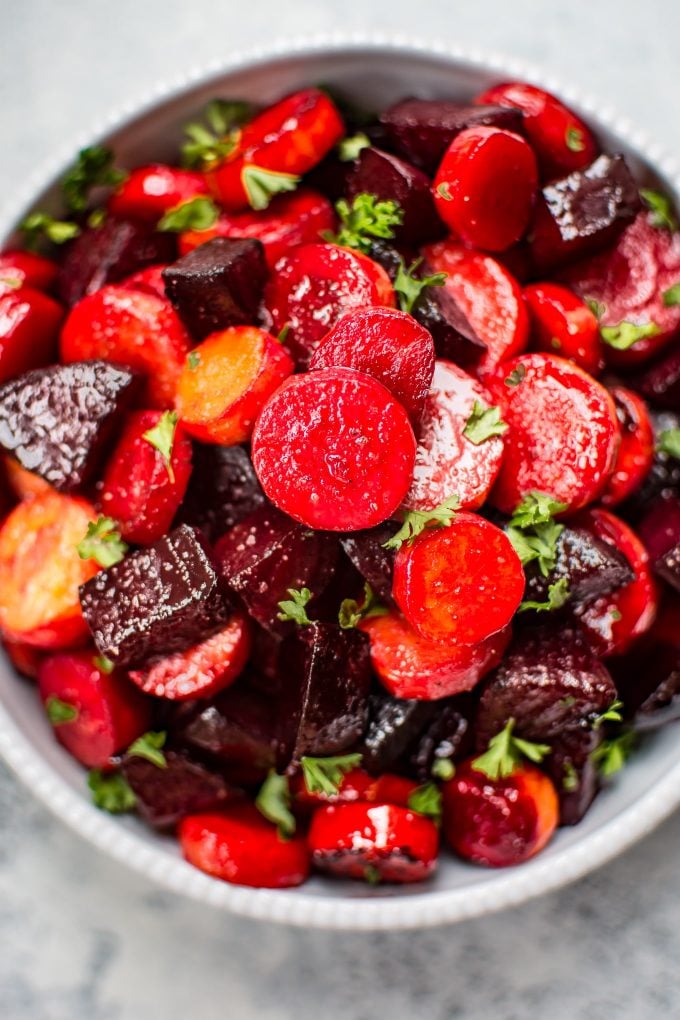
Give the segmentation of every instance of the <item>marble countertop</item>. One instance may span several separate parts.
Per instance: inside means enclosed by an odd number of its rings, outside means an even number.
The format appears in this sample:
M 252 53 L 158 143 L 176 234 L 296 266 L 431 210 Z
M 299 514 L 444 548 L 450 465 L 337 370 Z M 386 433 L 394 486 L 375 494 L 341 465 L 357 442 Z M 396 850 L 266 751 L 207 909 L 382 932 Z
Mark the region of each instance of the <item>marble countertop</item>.
M 680 814 L 618 860 L 572 887 L 505 913 L 445 929 L 401 934 L 329 934 L 285 929 L 237 919 L 159 891 L 87 846 L 55 819 L 0 764 L 0 1016 L 5 1020 L 137 1020 L 141 1018 L 233 1020 L 370 1020 L 379 1015 L 395 1020 L 523 1020 L 528 1016 L 565 1020 L 640 1020 L 680 1016 L 680 889 L 674 853 L 680 839 Z M 500 51 L 534 62 L 628 116 L 680 157 L 679 81 L 680 9 L 676 1 L 564 0 L 425 0 L 418 5 L 406 0 L 344 0 L 341 7 L 333 0 L 293 0 L 284 7 L 273 0 L 251 0 L 244 16 L 235 4 L 217 0 L 71 0 L 57 5 L 50 0 L 5 1 L 0 38 L 0 104 L 3 141 L 0 188 L 3 201 L 41 161 L 98 118 L 183 69 L 280 36 L 336 31 L 396 33 Z

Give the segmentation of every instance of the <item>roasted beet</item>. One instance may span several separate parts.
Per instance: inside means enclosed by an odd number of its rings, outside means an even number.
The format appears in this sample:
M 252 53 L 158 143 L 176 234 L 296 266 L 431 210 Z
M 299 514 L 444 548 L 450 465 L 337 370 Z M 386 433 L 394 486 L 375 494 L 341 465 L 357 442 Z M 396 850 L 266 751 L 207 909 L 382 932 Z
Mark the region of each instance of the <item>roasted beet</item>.
M 429 100 L 411 98 L 400 101 L 387 109 L 379 119 L 386 129 L 387 137 L 393 148 L 411 162 L 432 174 L 436 169 L 448 146 L 460 132 L 474 126 L 493 126 L 516 131 L 521 130 L 522 116 L 520 111 L 493 105 L 468 106 L 445 100 Z
M 559 180 L 552 181 L 544 187 L 537 206 L 531 236 L 531 253 L 537 272 L 544 273 L 575 259 L 599 250 L 610 244 L 635 216 L 641 205 L 637 185 L 630 172 L 623 157 L 602 155 L 584 171 L 578 170 Z
M 441 702 L 397 699 L 385 692 L 371 694 L 369 721 L 362 745 L 364 767 L 371 773 L 378 774 L 393 767 L 421 735 L 424 729 L 439 716 Z
M 395 201 L 403 211 L 403 222 L 395 230 L 395 236 L 398 242 L 419 245 L 443 236 L 445 229 L 435 210 L 429 179 L 423 171 L 397 157 L 373 147 L 367 147 L 361 151 L 353 170 L 348 177 L 346 192 L 350 201 L 360 194 L 367 193 L 374 195 L 379 199 Z
M 583 727 L 578 729 L 566 731 L 552 740 L 551 753 L 546 761 L 546 768 L 555 785 L 558 794 L 560 809 L 560 826 L 570 826 L 576 824 L 583 818 L 600 788 L 597 765 L 592 759 L 593 752 L 597 749 L 603 738 L 602 728 Z
M 664 357 L 647 368 L 634 382 L 635 388 L 649 401 L 658 407 L 674 411 L 680 408 L 680 344 Z
M 673 494 L 680 495 L 680 461 L 662 449 L 661 440 L 663 433 L 680 428 L 680 415 L 667 411 L 650 413 L 655 436 L 655 454 L 651 469 L 640 488 L 627 502 L 621 511 L 624 516 L 633 521 L 638 521 L 656 502 L 658 498 Z
M 636 729 L 644 731 L 658 728 L 680 717 L 680 645 L 675 641 L 671 641 L 654 630 L 625 657 L 616 658 L 611 664 L 620 698 L 623 702 L 626 715 L 631 718 Z
M 105 451 L 123 411 L 129 403 L 134 392 L 135 378 L 128 370 L 102 361 L 86 361 L 34 370 L 7 383 L 0 388 L 0 445 L 10 452 L 24 468 L 37 474 L 59 491 L 69 491 L 82 486 L 92 475 Z
M 452 761 L 468 754 L 471 749 L 471 720 L 475 705 L 469 696 L 463 695 L 436 703 L 436 712 L 416 740 L 410 744 L 400 764 L 421 783 L 425 783 L 433 779 L 433 766 L 440 761 Z
M 638 524 L 639 535 L 647 549 L 655 573 L 664 580 L 678 590 L 680 590 L 680 498 L 670 494 L 667 498 L 661 498 L 657 500 Z
M 202 340 L 212 333 L 237 325 L 257 323 L 259 307 L 268 273 L 263 246 L 260 240 L 216 237 L 189 252 L 162 272 L 166 293 L 192 337 L 197 340 Z
M 223 624 L 229 615 L 229 600 L 204 539 L 195 529 L 182 525 L 148 547 L 131 553 L 119 563 L 101 572 L 80 588 L 80 597 L 83 614 L 100 653 L 121 666 L 140 665 L 150 658 L 186 648 L 206 638 Z
M 193 760 L 185 753 L 168 750 L 162 752 L 165 760 L 165 767 L 160 767 L 143 757 L 126 755 L 122 764 L 122 771 L 137 799 L 137 809 L 147 822 L 158 829 L 172 828 L 186 815 L 217 808 L 229 798 L 229 789 L 222 775 Z
M 265 498 L 257 479 L 247 452 L 240 446 L 227 447 L 194 443 L 193 470 L 187 491 L 178 515 L 178 520 L 201 529 L 211 542 L 215 541 L 236 524 L 263 505 Z
M 616 698 L 616 690 L 608 670 L 593 654 L 581 632 L 573 625 L 546 624 L 519 632 L 500 666 L 484 684 L 476 721 L 476 742 L 479 749 L 485 749 L 493 736 L 502 730 L 510 718 L 515 718 L 517 734 L 527 739 L 549 743 L 553 738 L 606 710 Z
M 150 265 L 170 262 L 175 257 L 176 243 L 174 234 L 156 232 L 141 224 L 109 218 L 101 226 L 86 229 L 70 246 L 60 267 L 58 278 L 58 291 L 61 298 L 68 307 L 74 305 L 83 297 L 101 288 L 104 284 L 116 282 Z
M 344 551 L 359 572 L 381 599 L 392 604 L 392 580 L 394 564 L 394 552 L 384 548 L 384 544 L 392 537 L 397 529 L 395 524 L 387 522 L 371 529 L 349 533 L 343 536 L 340 541 Z
M 281 662 L 286 663 L 287 676 L 278 709 L 280 724 L 280 754 L 284 761 L 298 761 L 304 755 L 321 756 L 338 754 L 355 745 L 363 734 L 368 716 L 368 699 L 371 677 L 368 637 L 356 629 L 342 630 L 336 625 L 314 623 L 298 629 L 286 642 L 282 650 Z
M 541 602 L 547 600 L 549 586 L 563 579 L 567 579 L 571 602 L 580 602 L 615 590 L 632 581 L 635 575 L 624 555 L 616 548 L 600 540 L 582 528 L 565 527 L 558 538 L 555 549 L 556 555 L 555 567 L 545 578 L 534 562 L 526 565 L 525 570 L 527 582 L 524 598 Z
M 337 558 L 337 543 L 333 537 L 304 527 L 271 506 L 263 506 L 226 533 L 217 544 L 216 551 L 225 581 L 242 599 L 251 615 L 263 626 L 276 633 L 285 634 L 291 627 L 278 619 L 279 602 L 288 598 L 287 589 L 308 588 L 315 596 L 319 595 L 330 580 Z

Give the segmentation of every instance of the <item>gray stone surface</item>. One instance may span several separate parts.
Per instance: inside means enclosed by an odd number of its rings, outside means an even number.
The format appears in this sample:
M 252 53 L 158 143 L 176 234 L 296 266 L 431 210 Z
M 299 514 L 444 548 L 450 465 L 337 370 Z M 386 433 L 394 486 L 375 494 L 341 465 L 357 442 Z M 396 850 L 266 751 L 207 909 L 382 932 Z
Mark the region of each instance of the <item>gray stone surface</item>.
M 605 869 L 570 888 L 501 915 L 431 932 L 373 935 L 306 933 L 237 920 L 156 890 L 84 844 L 43 809 L 0 766 L 0 1017 L 4 1020 L 185 1020 L 289 1020 L 373 1020 L 376 1016 L 398 1020 L 521 1020 L 546 1016 L 554 1020 L 642 1020 L 680 1016 L 680 890 L 674 858 L 680 835 L 680 815 Z M 675 0 L 571 0 L 486 0 L 482 2 L 443 0 L 295 0 L 286 5 L 260 0 L 244 5 L 215 0 L 60 0 L 0 0 L 0 113 L 3 141 L 0 165 L 0 202 L 42 160 L 108 111 L 185 68 L 279 36 L 340 30 L 402 33 L 500 51 L 533 61 L 626 114 L 680 155 L 679 87 L 680 7 Z

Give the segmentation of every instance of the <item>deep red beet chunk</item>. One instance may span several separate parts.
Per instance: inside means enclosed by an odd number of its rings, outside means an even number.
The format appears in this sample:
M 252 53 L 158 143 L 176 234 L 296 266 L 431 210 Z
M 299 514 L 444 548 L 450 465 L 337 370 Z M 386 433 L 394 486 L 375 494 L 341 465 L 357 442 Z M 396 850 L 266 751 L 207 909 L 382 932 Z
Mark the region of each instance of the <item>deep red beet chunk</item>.
M 648 550 L 651 562 L 657 575 L 676 589 L 680 591 L 680 499 L 672 495 L 665 499 L 659 499 L 642 519 L 638 526 L 639 535 Z
M 351 202 L 359 194 L 374 194 L 378 199 L 395 201 L 403 212 L 403 222 L 393 231 L 397 242 L 418 245 L 437 239 L 445 233 L 445 229 L 437 214 L 430 187 L 430 180 L 423 171 L 399 158 L 378 148 L 368 147 L 362 150 L 354 167 L 347 180 L 346 193 Z
M 396 524 L 385 523 L 369 530 L 349 533 L 341 538 L 341 544 L 346 554 L 372 589 L 383 601 L 392 602 L 392 583 L 394 564 L 394 552 L 384 548 L 386 542 L 392 537 L 397 529 Z
M 676 347 L 663 357 L 648 367 L 635 381 L 635 386 L 642 395 L 654 405 L 671 411 L 680 408 L 680 347 Z
M 379 774 L 395 766 L 407 749 L 419 736 L 425 727 L 429 725 L 439 713 L 440 703 L 411 699 L 397 699 L 386 692 L 371 694 L 369 720 L 362 746 L 363 757 L 362 763 L 371 773 Z
M 230 791 L 223 777 L 200 762 L 194 761 L 185 753 L 165 749 L 162 754 L 166 764 L 162 767 L 142 757 L 126 755 L 122 764 L 122 772 L 136 796 L 136 807 L 144 819 L 156 829 L 173 829 L 181 819 L 196 812 L 216 809 L 227 801 Z
M 225 447 L 194 442 L 193 447 L 193 466 L 189 483 L 178 517 L 183 522 L 199 528 L 212 543 L 237 523 L 250 515 L 264 503 L 264 497 L 247 452 L 240 446 Z
M 551 744 L 551 752 L 545 763 L 547 771 L 553 781 L 558 795 L 560 815 L 559 822 L 561 826 L 575 825 L 584 817 L 600 788 L 600 781 L 597 763 L 592 757 L 604 738 L 603 727 L 587 728 L 569 730 L 553 738 Z
M 571 603 L 583 602 L 603 594 L 607 594 L 631 582 L 634 576 L 632 569 L 625 557 L 619 550 L 596 537 L 585 529 L 566 526 L 555 543 L 555 565 L 545 577 L 534 561 L 525 565 L 526 584 L 525 599 L 544 603 L 548 599 L 550 585 L 566 580 Z
M 472 741 L 471 721 L 475 706 L 473 698 L 467 694 L 436 702 L 436 713 L 420 734 L 408 747 L 401 761 L 401 766 L 421 783 L 429 782 L 437 772 L 437 767 L 445 763 L 451 763 L 470 752 Z

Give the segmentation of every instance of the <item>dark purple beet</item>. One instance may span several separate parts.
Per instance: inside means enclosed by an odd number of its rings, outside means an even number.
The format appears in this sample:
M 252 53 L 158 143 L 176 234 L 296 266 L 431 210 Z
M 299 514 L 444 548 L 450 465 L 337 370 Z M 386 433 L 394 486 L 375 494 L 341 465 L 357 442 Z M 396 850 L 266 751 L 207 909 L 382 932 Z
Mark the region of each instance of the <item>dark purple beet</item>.
M 192 760 L 184 752 L 163 751 L 167 767 L 161 768 L 144 758 L 136 756 L 125 756 L 121 767 L 124 775 L 137 798 L 137 809 L 144 819 L 157 829 L 172 829 L 185 815 L 218 809 L 227 799 L 230 791 L 223 777 L 200 763 Z
M 205 705 L 174 734 L 174 738 L 192 750 L 200 752 L 218 763 L 231 782 L 249 785 L 260 782 L 276 764 L 277 732 L 276 706 L 271 697 L 245 684 L 240 678 L 238 683 Z
M 484 683 L 475 725 L 477 747 L 484 750 L 493 736 L 504 728 L 510 718 L 515 718 L 517 734 L 527 739 L 548 743 L 566 730 L 577 728 L 606 710 L 617 697 L 617 692 L 608 670 L 594 655 L 581 632 L 576 626 L 561 622 L 542 625 L 519 632 L 513 641 L 501 665 Z
M 72 306 L 85 296 L 99 290 L 104 284 L 117 282 L 150 265 L 168 263 L 176 257 L 176 239 L 174 234 L 153 231 L 149 227 L 135 223 L 109 218 L 101 226 L 87 229 L 71 243 L 60 267 L 57 284 L 59 296 L 68 306 Z
M 634 386 L 647 400 L 661 408 L 677 412 L 680 408 L 680 345 L 677 345 L 663 357 L 647 368 L 632 381 Z
M 392 581 L 394 565 L 394 552 L 384 548 L 384 544 L 395 534 L 398 526 L 394 523 L 386 522 L 371 529 L 349 533 L 342 536 L 340 540 L 344 551 L 364 579 L 380 599 L 392 605 Z
M 304 179 L 305 185 L 316 191 L 321 193 L 334 202 L 341 198 L 345 193 L 348 176 L 352 169 L 353 163 L 340 160 L 336 150 L 332 150 Z
M 0 387 L 0 446 L 12 453 L 23 467 L 39 475 L 61 492 L 78 488 L 91 478 L 113 437 L 113 432 L 134 393 L 136 379 L 127 369 L 102 361 L 85 361 L 34 370 L 16 378 Z
M 369 721 L 362 745 L 363 757 L 362 765 L 371 773 L 379 774 L 394 767 L 433 719 L 439 715 L 440 703 L 429 701 L 397 699 L 382 691 L 371 695 Z
M 395 238 L 399 242 L 417 246 L 440 238 L 445 235 L 446 230 L 436 212 L 429 178 L 419 169 L 388 153 L 368 146 L 362 150 L 347 181 L 346 195 L 350 201 L 358 195 L 364 193 L 374 194 L 379 200 L 391 200 L 397 202 L 404 214 L 403 223 L 395 229 Z
M 412 309 L 412 314 L 420 324 L 430 332 L 433 338 L 437 357 L 452 361 L 462 367 L 469 367 L 477 363 L 487 350 L 487 344 L 478 337 L 464 313 L 448 290 L 443 287 L 429 287 L 424 290 Z M 403 260 L 399 250 L 381 241 L 372 242 L 369 254 L 372 259 L 382 265 L 393 282 Z M 431 275 L 431 269 L 424 261 L 416 271 L 417 276 Z
M 670 495 L 665 498 L 658 498 L 638 524 L 639 535 L 648 551 L 655 573 L 680 592 L 680 498 L 674 495 Z
M 280 723 L 280 756 L 282 763 L 297 762 L 303 755 L 322 756 L 338 754 L 354 746 L 363 736 L 368 717 L 368 697 L 372 679 L 368 636 L 355 629 L 343 630 L 334 624 L 316 623 L 301 627 L 285 641 L 281 654 L 282 668 L 285 672 L 278 712 Z
M 257 324 L 259 319 L 259 309 L 268 272 L 262 243 L 258 239 L 215 237 L 180 258 L 162 272 L 166 293 L 191 336 L 199 342 L 212 333 L 234 326 Z
M 520 111 L 510 108 L 489 105 L 469 106 L 445 100 L 428 100 L 411 98 L 402 100 L 390 107 L 382 114 L 380 119 L 385 128 L 391 147 L 406 159 L 433 175 L 452 140 L 463 130 L 473 126 L 493 126 L 521 132 L 522 116 Z
M 640 488 L 621 510 L 622 515 L 636 523 L 658 499 L 674 494 L 680 496 L 680 460 L 661 450 L 659 440 L 662 433 L 674 429 L 680 429 L 680 415 L 667 411 L 652 412 L 651 416 L 656 442 L 656 446 L 653 464 Z
M 539 197 L 530 238 L 531 256 L 537 271 L 545 273 L 576 259 L 593 253 L 612 243 L 641 208 L 641 203 L 637 185 L 629 170 L 623 157 L 602 155 L 585 170 L 573 172 L 566 177 L 547 184 Z
M 246 450 L 238 446 L 227 447 L 197 443 L 193 447 L 193 466 L 188 488 L 176 521 L 200 528 L 210 541 L 214 542 L 232 527 L 264 504 L 265 498 Z
M 631 582 L 634 578 L 634 574 L 626 558 L 614 547 L 597 539 L 582 528 L 565 527 L 556 542 L 556 561 L 554 569 L 545 578 L 534 563 L 530 563 L 525 567 L 526 581 L 525 600 L 546 601 L 549 586 L 563 579 L 567 580 L 571 603 L 582 602 L 613 591 Z
M 564 826 L 575 825 L 583 818 L 599 790 L 600 784 L 598 770 L 591 756 L 600 744 L 604 735 L 602 729 L 583 728 L 567 731 L 552 740 L 552 752 L 546 760 L 545 768 L 555 785 L 559 797 L 560 815 L 559 825 Z
M 278 620 L 279 602 L 288 598 L 287 589 L 300 589 L 306 587 L 316 596 L 320 595 L 330 580 L 336 564 L 338 552 L 337 540 L 329 534 L 313 531 L 299 524 L 271 506 L 263 506 L 238 524 L 222 537 L 217 546 L 216 551 L 226 583 L 240 596 L 249 612 L 260 624 L 275 633 L 284 634 L 291 630 L 292 625 Z M 314 609 L 310 603 L 309 613 Z
M 436 702 L 437 711 L 418 737 L 408 748 L 400 765 L 422 784 L 432 779 L 432 769 L 436 761 L 443 760 L 452 761 L 466 756 L 471 751 L 471 721 L 474 710 L 472 699 L 466 695 Z
M 620 698 L 623 702 L 626 716 L 631 718 L 636 729 L 641 730 L 654 729 L 680 718 L 680 646 L 652 632 L 624 657 L 612 659 L 612 668 Z
M 207 637 L 227 620 L 231 603 L 203 536 L 195 529 L 182 525 L 148 547 L 129 553 L 122 561 L 98 574 L 80 588 L 80 599 L 84 617 L 92 633 L 98 651 L 119 666 L 138 666 L 155 655 L 165 655 L 188 647 Z

